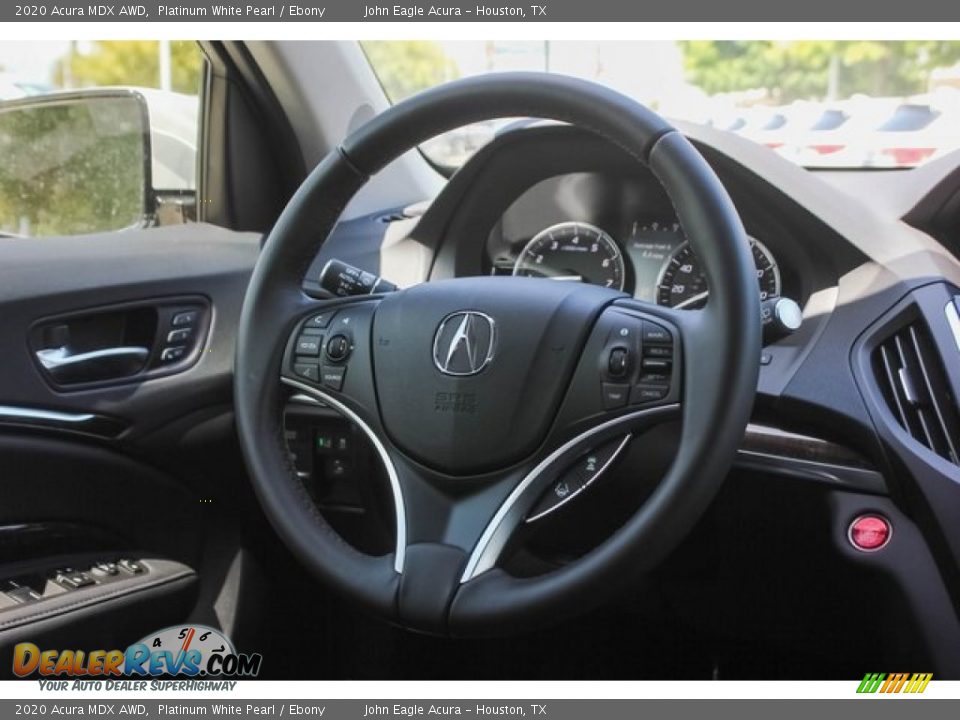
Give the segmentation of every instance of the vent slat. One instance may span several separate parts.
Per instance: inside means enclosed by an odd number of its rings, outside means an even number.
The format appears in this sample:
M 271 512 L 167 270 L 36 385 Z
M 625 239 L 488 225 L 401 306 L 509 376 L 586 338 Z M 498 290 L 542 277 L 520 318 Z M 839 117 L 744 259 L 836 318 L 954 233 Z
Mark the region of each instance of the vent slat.
M 923 399 L 915 395 L 918 389 L 917 384 L 914 380 L 918 372 L 915 362 L 911 362 L 913 358 L 908 352 L 900 333 L 892 338 L 900 368 L 897 374 L 898 383 L 896 390 L 903 401 L 908 432 L 919 439 L 929 448 L 933 448 L 933 442 L 928 424 L 923 414 L 919 409 L 923 404 Z
M 879 345 L 874 356 L 874 370 L 883 395 L 891 411 L 905 431 L 931 451 L 955 464 L 960 465 L 960 417 L 956 403 L 951 395 L 942 364 L 924 326 L 915 321 L 893 334 Z
M 944 445 L 944 451 L 949 459 L 956 464 L 958 460 L 957 446 L 951 435 L 951 429 L 948 416 L 949 410 L 949 398 L 942 394 L 939 388 L 934 386 L 936 382 L 932 367 L 928 367 L 930 361 L 925 358 L 926 351 L 922 344 L 921 339 L 915 327 L 911 326 L 909 330 L 910 337 L 924 383 L 927 395 L 930 399 L 930 404 L 937 421 L 936 426 L 941 434 Z
M 892 404 L 896 410 L 900 424 L 909 429 L 909 424 L 906 413 L 897 391 L 897 376 L 899 369 L 898 364 L 895 371 L 890 350 L 886 345 L 881 345 L 879 350 L 887 383 L 888 394 L 892 396 L 893 404 L 888 397 L 888 404 Z
M 916 413 L 923 433 L 921 440 L 925 446 L 938 454 L 942 454 L 942 449 L 937 440 L 937 434 L 935 425 L 927 412 L 921 409 Z

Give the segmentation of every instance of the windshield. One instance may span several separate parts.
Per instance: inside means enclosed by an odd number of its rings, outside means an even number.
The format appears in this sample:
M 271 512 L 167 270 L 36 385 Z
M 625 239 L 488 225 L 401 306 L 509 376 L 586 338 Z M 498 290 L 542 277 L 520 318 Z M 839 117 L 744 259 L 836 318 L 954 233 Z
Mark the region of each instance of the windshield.
M 447 80 L 490 72 L 539 70 L 577 76 L 604 84 L 633 97 L 669 118 L 703 124 L 745 137 L 794 162 L 807 167 L 858 168 L 909 168 L 960 148 L 960 41 L 816 41 L 554 42 L 377 41 L 362 44 L 390 100 L 397 101 Z M 487 142 L 509 119 L 469 126 L 427 142 L 422 149 L 436 164 L 456 168 Z

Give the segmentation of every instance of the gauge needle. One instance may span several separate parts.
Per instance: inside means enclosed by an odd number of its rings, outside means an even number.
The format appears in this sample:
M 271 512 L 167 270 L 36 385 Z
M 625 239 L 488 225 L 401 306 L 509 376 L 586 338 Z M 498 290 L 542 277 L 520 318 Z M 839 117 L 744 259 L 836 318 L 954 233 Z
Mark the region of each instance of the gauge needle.
M 695 295 L 690 297 L 674 306 L 673 305 L 674 309 L 680 309 L 697 303 L 707 298 L 709 294 L 708 290 Z
M 583 277 L 579 275 L 550 275 L 548 279 L 560 281 L 579 282 L 583 282 Z

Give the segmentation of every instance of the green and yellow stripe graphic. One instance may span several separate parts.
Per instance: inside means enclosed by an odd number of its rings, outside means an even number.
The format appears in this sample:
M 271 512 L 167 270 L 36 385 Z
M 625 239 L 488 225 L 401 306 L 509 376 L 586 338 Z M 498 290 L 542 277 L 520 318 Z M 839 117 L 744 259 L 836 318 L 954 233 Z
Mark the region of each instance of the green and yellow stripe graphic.
M 932 673 L 867 673 L 857 689 L 856 693 L 905 693 L 916 694 L 923 693 L 932 678 Z

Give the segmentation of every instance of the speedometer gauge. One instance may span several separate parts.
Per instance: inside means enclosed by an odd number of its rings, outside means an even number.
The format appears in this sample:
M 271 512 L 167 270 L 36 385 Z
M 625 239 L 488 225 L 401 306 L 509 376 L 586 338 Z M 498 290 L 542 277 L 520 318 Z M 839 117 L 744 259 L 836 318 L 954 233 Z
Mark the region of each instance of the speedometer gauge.
M 583 282 L 620 290 L 624 289 L 626 272 L 623 256 L 617 243 L 604 231 L 588 223 L 574 222 L 564 222 L 545 229 L 532 238 L 521 251 L 514 266 L 513 275 L 517 276 L 540 277 L 575 282 Z
M 662 269 L 657 289 L 657 304 L 677 308 L 698 308 L 705 304 L 709 293 L 706 277 L 701 264 L 688 241 L 675 250 Z M 781 280 L 778 266 L 773 256 L 765 245 L 751 238 L 750 245 L 756 268 L 761 301 L 781 294 Z

